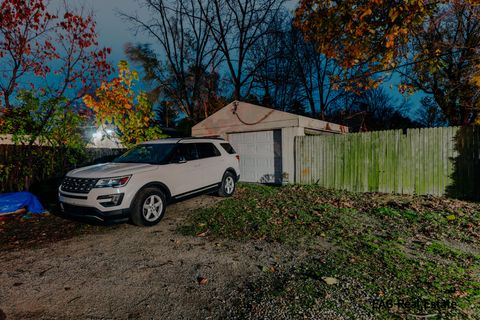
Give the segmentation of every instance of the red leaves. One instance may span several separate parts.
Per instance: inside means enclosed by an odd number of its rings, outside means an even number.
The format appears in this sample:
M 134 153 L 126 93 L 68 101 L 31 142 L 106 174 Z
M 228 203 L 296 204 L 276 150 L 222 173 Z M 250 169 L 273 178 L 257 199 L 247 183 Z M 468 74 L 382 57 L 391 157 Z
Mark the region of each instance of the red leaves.
M 11 70 L 6 70 L 2 75 L 9 87 L 3 87 L 0 81 L 0 91 L 12 93 L 17 84 L 21 83 L 20 78 L 24 76 L 34 83 L 31 76 L 43 77 L 54 76 L 59 79 L 50 82 L 56 84 L 59 88 L 50 88 L 50 91 L 65 95 L 65 88 L 75 88 L 79 91 L 87 91 L 86 85 L 93 85 L 111 73 L 111 67 L 107 61 L 110 52 L 110 48 L 97 48 L 98 44 L 95 21 L 91 15 L 83 16 L 67 10 L 61 17 L 49 12 L 44 0 L 2 0 L 0 4 L 0 28 L 2 32 L 0 39 L 0 65 L 11 67 Z

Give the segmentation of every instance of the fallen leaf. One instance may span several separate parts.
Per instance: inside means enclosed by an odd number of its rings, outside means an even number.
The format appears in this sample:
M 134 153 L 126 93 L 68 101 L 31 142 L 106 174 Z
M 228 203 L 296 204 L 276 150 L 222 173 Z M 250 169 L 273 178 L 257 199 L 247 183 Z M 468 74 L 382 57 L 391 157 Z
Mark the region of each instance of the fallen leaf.
M 201 276 L 197 277 L 197 281 L 199 285 L 204 285 L 208 284 L 208 279 L 203 277 L 199 277 Z
M 326 284 L 330 285 L 334 285 L 339 283 L 339 282 L 336 278 L 330 277 L 322 277 L 322 279 Z
M 462 298 L 468 296 L 468 293 L 466 292 L 461 291 L 457 290 L 453 295 L 455 297 Z
M 263 266 L 262 269 L 263 272 L 267 272 L 271 273 L 275 272 L 275 268 L 272 266 Z
M 207 229 L 207 231 L 200 233 L 199 233 L 195 236 L 200 237 L 205 237 L 207 235 L 208 231 Z
M 449 215 L 445 218 L 447 218 L 447 220 L 452 221 L 456 219 L 456 216 L 452 214 L 453 215 Z

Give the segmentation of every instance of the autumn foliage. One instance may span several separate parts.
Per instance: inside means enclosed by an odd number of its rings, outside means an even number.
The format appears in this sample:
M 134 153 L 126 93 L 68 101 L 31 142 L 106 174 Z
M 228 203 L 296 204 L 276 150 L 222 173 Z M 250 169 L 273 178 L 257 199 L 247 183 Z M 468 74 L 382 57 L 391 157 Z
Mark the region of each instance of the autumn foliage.
M 404 1 L 382 0 L 349 0 L 343 1 L 325 0 L 301 0 L 296 12 L 295 26 L 300 29 L 307 40 L 315 44 L 319 52 L 337 61 L 345 70 L 360 69 L 365 72 L 356 78 L 356 82 L 361 84 L 368 83 L 375 84 L 371 80 L 382 80 L 382 76 L 392 72 L 398 72 L 403 81 L 399 86 L 399 90 L 402 94 L 420 91 L 433 96 L 436 102 L 448 118 L 450 125 L 464 125 L 480 120 L 480 106 L 477 89 L 471 83 L 479 84 L 479 72 L 474 72 L 475 65 L 479 62 L 480 16 L 479 0 L 422 0 Z
M 317 43 L 320 51 L 331 57 L 340 58 L 344 67 L 350 67 L 361 62 L 378 62 L 387 64 L 399 53 L 400 45 L 408 42 L 409 30 L 413 27 L 421 24 L 429 8 L 428 1 L 399 1 L 378 0 L 360 1 L 354 0 L 340 1 L 302 0 L 296 12 L 296 24 L 304 33 L 306 38 Z
M 2 100 L 0 106 L 11 108 L 13 99 L 21 89 L 40 90 L 54 97 L 67 96 L 72 100 L 76 99 L 82 96 L 109 74 L 111 68 L 107 61 L 107 57 L 110 52 L 110 48 L 100 48 L 97 41 L 96 24 L 92 16 L 74 12 L 67 7 L 56 12 L 52 12 L 45 0 L 1 0 L 0 5 L 0 72 L 0 96 Z
M 153 126 L 154 114 L 152 110 L 152 106 L 145 92 L 135 93 L 133 88 L 136 81 L 138 81 L 138 73 L 130 70 L 128 63 L 125 61 L 121 61 L 118 66 L 118 76 L 110 81 L 103 81 L 100 87 L 96 89 L 95 96 L 85 95 L 83 98 L 85 105 L 93 110 L 99 127 L 106 128 L 114 128 L 117 132 L 123 145 L 129 147 L 137 143 L 148 140 L 161 138 L 165 137 L 158 126 Z

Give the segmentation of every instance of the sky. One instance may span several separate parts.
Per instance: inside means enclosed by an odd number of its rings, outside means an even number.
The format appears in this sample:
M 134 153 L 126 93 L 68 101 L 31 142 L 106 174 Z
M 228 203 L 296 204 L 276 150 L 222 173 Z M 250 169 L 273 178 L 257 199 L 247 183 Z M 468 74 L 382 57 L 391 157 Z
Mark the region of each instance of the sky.
M 109 47 L 112 49 L 111 57 L 112 63 L 117 64 L 119 60 L 126 59 L 124 52 L 124 47 L 126 43 L 148 42 L 148 38 L 141 35 L 137 35 L 135 36 L 128 23 L 122 20 L 122 19 L 118 14 L 119 10 L 131 14 L 138 12 L 143 12 L 137 1 L 133 0 L 73 0 L 72 2 L 82 5 L 93 10 L 97 23 L 97 31 L 99 35 L 99 41 L 102 46 Z
M 135 35 L 130 24 L 122 19 L 117 12 L 121 11 L 130 14 L 146 12 L 144 10 L 136 0 L 65 0 L 76 6 L 83 6 L 93 10 L 97 23 L 97 29 L 99 36 L 99 41 L 101 46 L 110 47 L 112 51 L 110 59 L 115 66 L 121 60 L 126 58 L 124 48 L 126 43 L 147 43 L 152 41 L 148 37 L 141 34 Z M 384 89 L 395 99 L 401 100 L 402 96 L 398 91 L 397 86 L 400 81 L 399 77 L 394 76 L 391 80 L 383 85 Z M 406 98 L 410 101 L 412 107 L 408 114 L 414 116 L 421 99 L 425 94 L 417 93 Z M 295 8 L 295 1 L 289 1 L 288 7 Z M 61 0 L 54 0 L 59 2 Z

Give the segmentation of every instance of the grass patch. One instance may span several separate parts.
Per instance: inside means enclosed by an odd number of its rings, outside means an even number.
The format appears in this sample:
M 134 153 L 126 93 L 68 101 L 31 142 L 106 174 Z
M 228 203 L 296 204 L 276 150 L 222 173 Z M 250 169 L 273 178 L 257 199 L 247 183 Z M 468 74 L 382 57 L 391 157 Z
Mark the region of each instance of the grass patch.
M 351 193 L 324 189 L 316 186 L 299 186 L 273 187 L 254 185 L 240 185 L 236 197 L 221 202 L 214 207 L 198 210 L 185 225 L 178 228 L 181 233 L 191 235 L 206 234 L 210 236 L 242 240 L 259 239 L 295 245 L 300 242 L 304 243 L 315 242 L 319 237 L 331 243 L 337 249 L 311 253 L 317 258 L 309 258 L 296 265 L 265 275 L 258 283 L 251 284 L 251 291 L 246 297 L 238 314 L 241 318 L 267 318 L 282 315 L 293 318 L 309 317 L 320 318 L 404 318 L 427 315 L 434 318 L 480 318 L 480 268 L 479 249 L 480 205 L 443 198 Z M 339 285 L 327 285 L 323 277 L 334 277 L 339 280 Z

